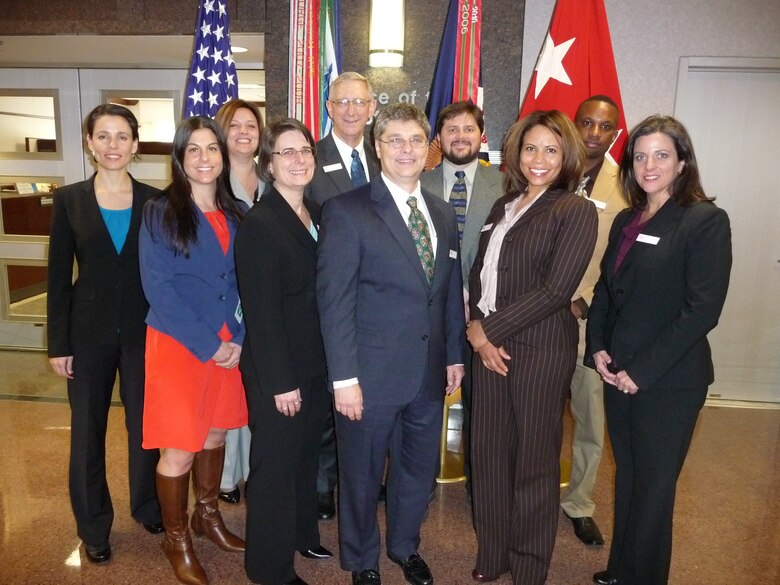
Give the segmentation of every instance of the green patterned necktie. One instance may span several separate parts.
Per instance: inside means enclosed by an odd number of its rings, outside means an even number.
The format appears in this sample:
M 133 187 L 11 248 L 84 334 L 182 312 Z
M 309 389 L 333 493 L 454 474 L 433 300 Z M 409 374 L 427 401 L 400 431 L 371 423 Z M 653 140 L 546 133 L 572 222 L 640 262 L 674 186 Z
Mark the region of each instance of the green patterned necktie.
M 429 283 L 430 284 L 432 280 L 434 272 L 434 258 L 429 229 L 425 218 L 422 212 L 417 208 L 417 197 L 411 196 L 407 199 L 407 203 L 411 209 L 408 220 L 408 226 L 414 240 L 418 256 Z

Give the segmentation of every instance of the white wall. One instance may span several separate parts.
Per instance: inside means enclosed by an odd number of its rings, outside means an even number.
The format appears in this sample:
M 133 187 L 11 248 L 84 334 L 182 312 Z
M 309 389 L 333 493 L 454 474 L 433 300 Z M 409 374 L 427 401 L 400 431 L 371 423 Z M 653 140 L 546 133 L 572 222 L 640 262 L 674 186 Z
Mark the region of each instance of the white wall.
M 629 128 L 653 113 L 673 114 L 679 58 L 691 56 L 730 57 L 780 57 L 780 0 L 652 0 L 605 0 L 625 114 Z M 548 28 L 555 0 L 526 0 L 521 91 L 524 95 Z

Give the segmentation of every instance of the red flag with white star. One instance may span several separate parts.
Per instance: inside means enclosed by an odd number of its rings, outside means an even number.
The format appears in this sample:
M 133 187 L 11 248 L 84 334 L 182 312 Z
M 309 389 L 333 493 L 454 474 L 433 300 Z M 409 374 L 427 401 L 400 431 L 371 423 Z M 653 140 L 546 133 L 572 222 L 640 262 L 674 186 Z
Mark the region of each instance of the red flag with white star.
M 627 136 L 627 130 L 606 12 L 603 0 L 558 0 L 553 13 L 550 28 L 538 59 L 535 70 L 520 111 L 520 119 L 535 110 L 559 109 L 573 119 L 580 103 L 593 95 L 607 95 L 619 105 L 619 133 L 607 155 L 619 162 Z

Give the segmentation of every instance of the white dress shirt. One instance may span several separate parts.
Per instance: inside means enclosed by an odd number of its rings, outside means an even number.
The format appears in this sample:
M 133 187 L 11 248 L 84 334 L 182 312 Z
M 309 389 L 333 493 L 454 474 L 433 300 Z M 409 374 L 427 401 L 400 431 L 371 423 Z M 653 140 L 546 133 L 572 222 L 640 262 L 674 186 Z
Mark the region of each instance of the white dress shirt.
M 348 145 L 337 136 L 335 132 L 331 132 L 334 142 L 335 143 L 347 174 L 351 177 L 352 153 L 353 149 L 358 151 L 359 155 L 365 174 L 367 181 L 371 181 L 364 145 L 364 139 L 361 138 L 360 143 L 354 148 Z
M 477 305 L 485 317 L 496 310 L 496 301 L 498 264 L 501 248 L 506 234 L 519 219 L 538 199 L 546 189 L 541 191 L 538 195 L 519 211 L 515 209 L 526 196 L 525 192 L 505 205 L 505 211 L 504 215 L 493 228 L 483 261 L 483 266 L 480 273 L 481 289 L 482 295 Z

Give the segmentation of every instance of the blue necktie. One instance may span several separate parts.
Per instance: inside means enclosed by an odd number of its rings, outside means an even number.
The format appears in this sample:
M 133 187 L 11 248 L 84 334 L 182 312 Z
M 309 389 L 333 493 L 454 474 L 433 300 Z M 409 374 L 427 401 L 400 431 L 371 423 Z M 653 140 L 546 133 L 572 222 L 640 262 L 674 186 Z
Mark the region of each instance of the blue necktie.
M 353 149 L 351 156 L 352 157 L 351 170 L 351 179 L 352 185 L 356 188 L 366 184 L 367 180 L 359 154 L 357 150 Z
M 453 186 L 449 197 L 449 201 L 455 211 L 458 224 L 459 240 L 462 240 L 463 232 L 466 218 L 467 202 L 467 189 L 465 181 L 465 172 L 461 170 L 454 172 L 457 180 Z

